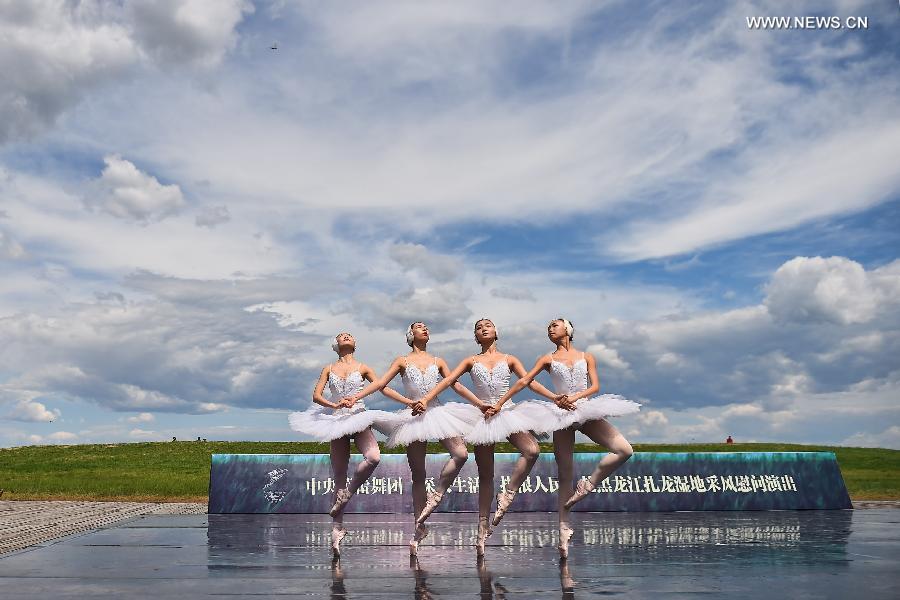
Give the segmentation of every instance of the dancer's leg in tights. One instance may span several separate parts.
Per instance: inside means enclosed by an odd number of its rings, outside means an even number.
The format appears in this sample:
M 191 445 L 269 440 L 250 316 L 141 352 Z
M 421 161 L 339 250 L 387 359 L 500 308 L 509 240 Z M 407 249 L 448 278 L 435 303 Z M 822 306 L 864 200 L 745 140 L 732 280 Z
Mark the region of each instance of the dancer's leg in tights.
M 363 456 L 358 466 L 348 487 L 351 492 L 355 493 L 371 475 L 380 462 L 380 450 L 376 439 L 371 429 L 367 429 L 354 435 L 354 439 L 358 450 Z
M 508 490 L 518 490 L 538 459 L 540 452 L 539 446 L 534 438 L 530 433 L 524 432 L 519 432 L 511 435 L 506 439 L 519 451 L 520 456 L 517 460 L 510 478 Z
M 330 444 L 330 457 L 333 476 L 336 489 L 341 489 L 346 485 L 348 468 L 350 455 L 350 436 L 344 436 L 344 437 L 332 440 Z M 333 517 L 333 522 L 334 526 L 339 527 L 343 521 L 343 510 Z
M 468 458 L 468 451 L 461 437 L 450 437 L 439 441 L 449 453 L 450 457 L 444 465 L 438 478 L 438 482 L 433 493 L 428 495 L 423 509 L 418 512 L 417 522 L 420 527 L 437 507 L 446 491 L 450 487 Z
M 570 510 L 565 508 L 565 502 L 574 492 L 573 473 L 575 429 L 569 428 L 555 431 L 553 434 L 554 454 L 558 470 L 558 478 L 559 484 L 558 499 L 559 522 L 568 526 Z
M 586 422 L 579 429 L 596 443 L 607 448 L 608 452 L 601 460 L 589 478 L 591 483 L 595 487 L 614 471 L 627 461 L 633 454 L 633 448 L 620 432 L 606 420 L 600 419 Z
M 443 493 L 451 486 L 468 458 L 468 452 L 465 444 L 461 437 L 453 437 L 440 440 L 440 442 L 449 453 L 450 457 L 443 467 L 438 480 L 436 491 Z
M 495 444 L 487 444 L 485 445 L 476 445 L 474 448 L 476 462 L 478 471 L 479 489 L 478 495 L 479 515 L 480 519 L 487 519 L 489 515 L 494 493 L 494 458 Z
M 426 458 L 426 442 L 422 441 L 416 441 L 410 443 L 407 447 L 407 456 L 412 478 L 412 492 L 414 509 L 413 518 L 415 519 L 423 509 L 426 501 L 426 472 L 425 468 Z

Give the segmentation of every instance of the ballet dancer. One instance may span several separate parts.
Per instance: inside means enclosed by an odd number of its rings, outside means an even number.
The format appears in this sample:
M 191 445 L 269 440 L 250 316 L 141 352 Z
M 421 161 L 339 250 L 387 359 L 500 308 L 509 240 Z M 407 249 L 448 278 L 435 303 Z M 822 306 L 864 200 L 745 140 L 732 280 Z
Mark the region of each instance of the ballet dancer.
M 394 398 L 408 406 L 399 413 L 399 419 L 387 441 L 389 447 L 406 446 L 408 462 L 412 473 L 415 532 L 409 544 L 411 556 L 417 555 L 419 543 L 429 534 L 424 522 L 437 506 L 467 460 L 469 455 L 462 437 L 474 427 L 481 414 L 471 406 L 456 402 L 442 403 L 438 399 L 430 406 L 422 400 L 449 371 L 446 361 L 427 352 L 430 331 L 424 322 L 414 322 L 407 329 L 406 340 L 411 352 L 395 359 L 381 378 L 362 389 L 353 399 L 361 399 L 377 390 L 388 391 L 387 385 L 399 373 L 402 380 L 406 397 Z M 430 494 L 426 494 L 426 445 L 429 440 L 438 440 L 451 456 L 442 468 L 436 487 Z M 481 404 L 477 397 L 457 382 L 453 387 L 455 392 L 476 406 Z
M 494 489 L 494 452 L 496 442 L 507 440 L 521 453 L 511 474 L 508 489 L 497 494 L 497 507 L 492 521 L 493 527 L 498 525 L 515 497 L 519 487 L 530 472 L 540 454 L 539 445 L 529 431 L 542 428 L 547 409 L 534 403 L 519 405 L 505 404 L 501 399 L 509 388 L 511 371 L 519 377 L 527 375 L 523 365 L 515 356 L 501 353 L 497 347 L 498 336 L 496 327 L 490 319 L 483 318 L 476 321 L 474 328 L 475 341 L 481 346 L 481 353 L 464 359 L 446 378 L 421 400 L 426 404 L 446 387 L 457 382 L 464 372 L 469 372 L 479 401 L 476 405 L 484 413 L 476 425 L 464 438 L 474 445 L 479 481 L 479 524 L 476 546 L 477 557 L 483 557 L 486 538 L 491 534 L 488 520 Z M 531 389 L 555 401 L 559 397 L 539 383 L 531 381 Z
M 574 327 L 568 319 L 558 318 L 547 324 L 548 339 L 557 346 L 555 351 L 539 358 L 532 369 L 512 386 L 500 401 L 504 402 L 523 389 L 542 371 L 548 370 L 556 392 L 563 395 L 557 403 L 550 403 L 534 400 L 521 404 L 544 405 L 547 414 L 543 427 L 534 430 L 538 434 L 552 433 L 559 480 L 559 498 L 560 558 L 568 558 L 568 547 L 573 531 L 568 521 L 571 507 L 593 490 L 599 483 L 628 460 L 634 454 L 631 445 L 617 429 L 607 421 L 606 417 L 637 413 L 641 405 L 617 395 L 606 394 L 595 397 L 600 388 L 595 359 L 591 354 L 576 350 L 572 345 Z M 580 431 L 593 441 L 609 450 L 590 475 L 579 480 L 576 488 L 573 488 L 574 439 L 576 431 Z
M 332 551 L 335 558 L 340 557 L 341 551 L 340 545 L 347 532 L 343 525 L 344 509 L 352 496 L 374 471 L 380 460 L 380 451 L 371 427 L 383 432 L 391 431 L 397 415 L 386 411 L 366 409 L 365 404 L 351 398 L 362 389 L 364 381 L 373 381 L 377 378 L 373 369 L 355 359 L 356 341 L 350 333 L 341 333 L 334 337 L 332 348 L 339 356 L 335 362 L 324 367 L 321 372 L 313 391 L 312 400 L 317 405 L 303 412 L 294 412 L 288 416 L 291 428 L 321 441 L 330 441 L 330 457 L 335 486 L 343 486 L 336 490 L 334 503 L 328 514 L 333 518 L 332 537 Z M 349 482 L 347 476 L 349 464 L 351 437 L 363 458 Z M 330 391 L 330 400 L 322 396 L 326 385 Z M 384 393 L 394 395 L 403 398 L 392 389 Z

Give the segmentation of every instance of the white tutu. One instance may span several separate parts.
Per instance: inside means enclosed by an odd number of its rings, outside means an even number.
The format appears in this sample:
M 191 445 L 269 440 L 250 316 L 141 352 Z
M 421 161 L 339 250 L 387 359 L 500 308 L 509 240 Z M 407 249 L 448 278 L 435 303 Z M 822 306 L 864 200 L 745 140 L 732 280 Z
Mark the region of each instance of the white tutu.
M 478 411 L 481 418 L 465 438 L 467 442 L 476 445 L 485 445 L 505 441 L 511 434 L 543 429 L 548 419 L 548 408 L 540 406 L 538 402 L 529 402 L 517 404 L 508 401 L 503 406 L 498 414 L 488 418 L 484 418 L 483 414 Z
M 473 428 L 478 420 L 482 419 L 482 413 L 474 406 L 457 402 L 452 402 L 445 404 L 431 404 L 424 413 L 413 416 L 411 409 L 406 409 L 393 413 L 398 420 L 386 443 L 388 447 L 405 446 L 416 441 L 435 441 L 453 437 L 463 437 Z
M 524 401 L 520 406 L 532 406 L 534 411 L 543 410 L 543 417 L 537 419 L 538 426 L 531 429 L 539 434 L 548 434 L 578 424 L 582 424 L 588 421 L 622 416 L 639 412 L 640 404 L 616 394 L 605 394 L 578 400 L 575 404 L 576 408 L 570 411 L 562 408 L 551 402 L 536 400 Z
M 314 438 L 319 441 L 329 441 L 360 432 L 371 427 L 386 435 L 390 433 L 400 421 L 395 413 L 378 410 L 368 410 L 360 402 L 351 408 L 343 408 L 335 410 L 317 405 L 305 411 L 291 413 L 288 418 L 291 428 Z

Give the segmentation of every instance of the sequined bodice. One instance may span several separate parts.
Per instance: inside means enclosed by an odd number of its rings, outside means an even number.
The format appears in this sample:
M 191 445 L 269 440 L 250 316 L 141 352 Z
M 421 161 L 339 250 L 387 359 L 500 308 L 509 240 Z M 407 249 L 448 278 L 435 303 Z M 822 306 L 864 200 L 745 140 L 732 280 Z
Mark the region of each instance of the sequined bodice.
M 359 370 L 350 372 L 345 378 L 338 377 L 334 372 L 329 372 L 327 385 L 331 394 L 331 402 L 337 402 L 344 398 L 350 397 L 359 393 L 363 388 L 364 384 L 364 380 Z M 354 409 L 359 410 L 357 407 L 364 408 L 363 402 L 359 401 L 354 405 Z
M 581 358 L 573 363 L 571 369 L 564 363 L 553 359 L 550 365 L 550 374 L 554 387 L 554 391 L 558 394 L 570 394 L 580 392 L 588 388 L 587 363 L 585 359 Z
M 470 372 L 473 383 L 475 395 L 483 402 L 490 404 L 495 404 L 509 390 L 510 376 L 510 372 L 508 364 L 505 359 L 495 364 L 493 369 L 489 369 L 481 363 L 476 360 Z
M 407 363 L 401 375 L 406 397 L 411 400 L 417 400 L 423 397 L 436 386 L 441 377 L 438 368 L 436 364 L 431 364 L 423 371 L 411 363 Z M 434 398 L 436 402 L 440 402 L 438 398 Z

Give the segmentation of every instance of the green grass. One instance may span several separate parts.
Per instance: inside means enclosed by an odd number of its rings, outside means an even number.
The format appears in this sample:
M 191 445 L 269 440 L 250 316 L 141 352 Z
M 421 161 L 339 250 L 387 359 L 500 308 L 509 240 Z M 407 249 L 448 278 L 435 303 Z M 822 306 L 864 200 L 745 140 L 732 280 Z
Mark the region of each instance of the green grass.
M 327 453 L 327 444 L 300 442 L 164 442 L 125 444 L 61 446 L 34 446 L 0 449 L 0 489 L 4 489 L 2 499 L 62 499 L 152 501 L 205 501 L 207 497 L 210 455 L 214 453 Z M 787 444 L 701 444 L 667 445 L 644 444 L 634 446 L 637 452 L 801 451 L 835 451 L 850 496 L 856 500 L 900 500 L 900 451 L 895 450 Z M 578 444 L 575 451 L 598 451 L 596 446 Z M 509 444 L 499 444 L 497 451 L 515 451 Z M 443 452 L 439 444 L 429 444 L 429 452 Z M 542 451 L 552 452 L 552 445 L 542 444 Z

